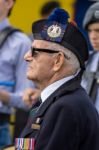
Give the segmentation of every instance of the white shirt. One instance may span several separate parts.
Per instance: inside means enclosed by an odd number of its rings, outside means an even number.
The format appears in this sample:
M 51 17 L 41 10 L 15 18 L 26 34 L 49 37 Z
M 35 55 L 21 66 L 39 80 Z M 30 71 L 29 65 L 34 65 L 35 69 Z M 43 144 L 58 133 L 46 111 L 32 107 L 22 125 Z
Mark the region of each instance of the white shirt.
M 79 70 L 76 74 L 68 77 L 66 77 L 55 82 L 50 85 L 44 89 L 41 93 L 42 104 L 54 91 L 55 91 L 62 85 L 66 82 L 70 80 L 75 77 L 78 73 L 79 72 Z

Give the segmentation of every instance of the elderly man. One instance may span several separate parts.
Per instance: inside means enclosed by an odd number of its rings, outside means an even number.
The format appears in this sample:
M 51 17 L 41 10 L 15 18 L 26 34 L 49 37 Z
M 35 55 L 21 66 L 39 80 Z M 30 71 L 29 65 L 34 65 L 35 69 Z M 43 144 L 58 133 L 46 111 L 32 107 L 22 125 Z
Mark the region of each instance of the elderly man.
M 80 85 L 81 77 L 85 66 L 85 62 L 88 58 L 88 51 L 86 41 L 84 37 L 78 28 L 76 24 L 68 21 L 68 14 L 65 10 L 61 9 L 55 9 L 51 15 L 45 20 L 40 20 L 34 23 L 32 28 L 33 30 L 34 39 L 31 50 L 25 55 L 25 60 L 29 62 L 27 73 L 27 77 L 31 80 L 36 83 L 38 87 L 41 91 L 41 98 L 42 102 L 40 106 L 32 109 L 30 113 L 30 119 L 29 119 L 26 127 L 20 137 L 21 138 L 16 139 L 16 149 L 41 150 L 91 150 L 99 150 L 99 117 L 96 110 L 87 94 L 84 89 Z

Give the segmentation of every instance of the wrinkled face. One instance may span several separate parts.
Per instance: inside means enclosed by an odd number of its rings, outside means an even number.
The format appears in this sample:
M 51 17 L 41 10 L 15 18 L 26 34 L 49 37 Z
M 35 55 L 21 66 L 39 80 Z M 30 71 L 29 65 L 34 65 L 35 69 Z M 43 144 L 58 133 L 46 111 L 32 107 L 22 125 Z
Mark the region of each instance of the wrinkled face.
M 50 84 L 50 82 L 54 75 L 55 71 L 54 69 L 55 65 L 55 57 L 54 57 L 56 53 L 51 53 L 39 51 L 34 51 L 32 56 L 32 54 L 31 50 L 27 52 L 24 57 L 26 61 L 28 61 L 29 62 L 27 71 L 27 75 L 28 79 L 29 79 L 35 82 L 41 84 L 45 84 L 46 86 L 49 82 Z M 42 49 L 42 50 L 45 49 L 43 50 L 47 49 L 47 43 L 45 41 L 39 40 L 34 40 L 33 45 L 32 43 L 32 47 Z
M 88 27 L 88 33 L 91 44 L 94 49 L 94 50 L 98 51 L 99 49 L 99 23 L 93 23 L 92 25 L 91 23 Z

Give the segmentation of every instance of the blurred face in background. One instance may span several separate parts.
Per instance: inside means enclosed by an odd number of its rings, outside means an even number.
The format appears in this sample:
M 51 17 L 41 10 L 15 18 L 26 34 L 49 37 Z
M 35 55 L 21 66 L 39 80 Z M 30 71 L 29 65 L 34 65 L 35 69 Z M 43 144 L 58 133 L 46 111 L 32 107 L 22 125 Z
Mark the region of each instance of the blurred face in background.
M 12 0 L 0 0 L 0 21 L 1 21 L 7 17 L 10 9 L 13 7 L 14 3 L 14 1 Z
M 99 23 L 91 23 L 93 24 L 89 24 L 88 29 L 88 33 L 90 41 L 90 42 L 92 46 L 95 51 L 99 51 Z

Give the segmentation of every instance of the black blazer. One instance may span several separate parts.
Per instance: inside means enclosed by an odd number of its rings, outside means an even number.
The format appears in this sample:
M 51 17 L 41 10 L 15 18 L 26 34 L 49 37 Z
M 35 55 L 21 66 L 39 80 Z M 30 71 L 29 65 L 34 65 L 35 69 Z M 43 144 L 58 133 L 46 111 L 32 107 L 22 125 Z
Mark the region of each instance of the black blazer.
M 34 138 L 36 139 L 35 150 L 99 150 L 99 117 L 97 112 L 95 108 L 90 99 L 83 88 L 80 85 L 80 81 L 78 77 L 77 75 L 77 77 L 69 81 L 57 89 L 42 105 L 33 117 L 30 118 L 26 127 L 21 135 L 21 137 L 28 138 Z

